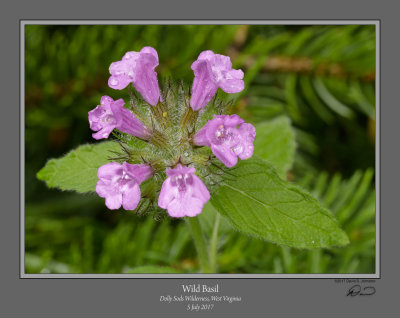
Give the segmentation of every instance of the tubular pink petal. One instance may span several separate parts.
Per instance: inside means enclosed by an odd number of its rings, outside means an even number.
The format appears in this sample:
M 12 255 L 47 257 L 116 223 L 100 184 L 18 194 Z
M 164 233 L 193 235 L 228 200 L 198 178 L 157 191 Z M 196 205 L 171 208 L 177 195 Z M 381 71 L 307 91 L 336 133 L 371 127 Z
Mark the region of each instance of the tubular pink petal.
M 150 47 L 146 46 L 148 47 L 143 47 L 140 52 L 141 53 L 151 54 L 155 59 L 157 63 L 158 66 L 158 60 L 159 60 L 157 51 L 154 48 Z
M 109 191 L 109 183 L 105 181 L 101 180 L 99 180 L 96 185 L 96 192 L 100 197 L 104 198 L 108 195 Z
M 123 165 L 124 170 L 128 173 L 127 174 L 136 180 L 138 184 L 140 184 L 152 176 L 153 172 L 152 168 L 150 166 L 143 164 L 136 164 L 134 165 L 124 162 Z
M 97 175 L 99 179 L 106 179 L 110 180 L 112 178 L 116 175 L 122 175 L 123 169 L 120 163 L 112 162 L 101 166 L 98 170 Z
M 185 216 L 185 212 L 184 208 L 179 200 L 175 199 L 170 202 L 170 204 L 166 207 L 168 214 L 172 217 L 183 217 Z
M 220 83 L 220 87 L 224 92 L 229 93 L 236 93 L 241 92 L 244 88 L 244 82 L 243 80 L 235 79 L 230 79 L 232 80 L 227 80 L 223 81 Z
M 200 131 L 193 137 L 194 144 L 204 146 L 211 146 L 211 145 L 208 140 L 207 133 L 208 128 L 206 123 L 206 125 L 202 127 Z
M 150 47 L 145 47 L 139 52 L 140 56 L 138 60 L 142 64 L 152 68 L 153 69 L 159 64 L 158 55 L 155 49 Z
M 122 61 L 127 60 L 131 60 L 131 63 L 135 61 L 136 61 L 136 60 L 140 55 L 140 53 L 132 51 L 127 51 L 129 52 L 125 53 L 122 59 Z
M 122 205 L 125 210 L 134 210 L 140 200 L 140 189 L 139 187 L 140 183 L 151 176 L 152 172 L 151 168 L 144 165 L 132 165 L 125 162 L 121 164 L 113 162 L 114 163 L 109 163 L 102 166 L 98 169 L 98 174 L 99 180 L 96 186 L 96 191 L 99 196 L 106 199 L 106 206 L 110 209 L 118 209 Z
M 146 58 L 141 58 L 137 63 L 144 63 L 138 66 L 137 69 L 136 79 L 133 83 L 135 87 L 142 96 L 144 100 L 151 105 L 155 106 L 158 102 L 160 98 L 160 91 L 157 78 L 157 74 L 154 70 L 154 66 L 150 64 L 146 64 Z
M 217 69 L 217 67 L 222 70 L 231 70 L 232 68 L 232 63 L 230 59 L 230 57 L 218 54 L 215 54 L 213 62 L 214 65 Z
M 108 82 L 110 87 L 116 89 L 123 89 L 131 82 L 137 90 L 147 102 L 153 106 L 157 104 L 160 98 L 160 91 L 157 78 L 157 74 L 154 69 L 158 64 L 158 55 L 154 48 L 149 47 L 145 47 L 139 52 L 127 52 L 124 56 L 121 61 L 113 62 L 110 66 L 109 70 L 111 75 Z
M 189 217 L 193 217 L 201 213 L 202 211 L 203 205 L 204 205 L 202 201 L 196 198 L 192 197 L 191 199 L 186 201 L 184 205 L 182 202 L 176 199 L 171 202 L 168 206 L 168 214 L 172 217 L 183 217 L 187 216 Z
M 99 118 L 103 115 L 105 111 L 104 108 L 99 105 L 94 109 L 90 111 L 89 110 L 88 116 L 91 130 L 97 131 L 101 129 L 102 127 L 102 126 L 99 122 Z
M 128 76 L 122 75 L 118 75 L 120 76 L 110 76 L 109 81 L 108 79 L 108 84 L 110 88 L 121 90 L 127 87 L 127 85 L 132 81 Z
M 112 104 L 111 105 L 111 109 L 114 116 L 116 120 L 116 124 L 115 125 L 117 129 L 123 132 L 143 139 L 147 139 L 150 137 L 150 133 L 148 129 L 138 120 L 132 112 L 122 106 L 124 103 L 122 99 L 119 100 Z
M 119 209 L 121 207 L 122 201 L 122 194 L 118 193 L 119 194 L 109 195 L 105 198 L 105 203 L 108 209 L 113 210 Z
M 218 86 L 215 81 L 213 75 L 210 65 L 207 61 L 195 61 L 191 67 L 195 74 L 192 87 L 192 93 L 190 103 L 192 109 L 196 111 L 201 109 L 205 107 L 215 94 L 218 88 Z
M 238 145 L 233 149 L 234 151 L 239 157 L 242 160 L 250 158 L 253 155 L 254 147 L 253 143 L 256 135 L 256 131 L 253 125 L 246 123 L 244 123 L 239 126 L 238 131 L 240 136 L 240 140 Z
M 222 124 L 225 126 L 232 127 L 234 127 L 240 124 L 244 123 L 244 120 L 237 115 L 235 114 L 231 115 L 214 115 L 214 119 L 215 118 L 222 120 Z
M 254 148 L 253 144 L 255 136 L 255 128 L 250 124 L 243 122 L 245 121 L 237 115 L 214 115 L 214 119 L 210 120 L 193 138 L 194 144 L 198 145 L 209 146 L 216 157 L 224 163 L 228 167 L 233 167 L 237 162 L 237 156 L 241 159 L 247 159 L 252 156 Z M 239 129 L 235 127 L 239 125 Z
M 108 138 L 109 135 L 116 126 L 116 120 L 111 109 L 111 107 L 114 103 L 113 99 L 108 96 L 103 96 L 101 99 L 101 104 L 94 109 L 88 112 L 88 116 L 91 130 L 96 131 L 92 136 L 96 139 L 103 139 Z
M 243 71 L 232 69 L 232 64 L 230 58 L 227 56 L 216 54 L 209 50 L 201 53 L 196 61 L 192 63 L 191 67 L 194 72 L 195 76 L 192 87 L 192 94 L 190 104 L 193 110 L 198 110 L 204 108 L 214 95 L 219 87 L 228 93 L 236 93 L 244 90 Z
M 168 206 L 173 199 L 177 196 L 177 189 L 171 185 L 171 181 L 168 177 L 163 183 L 160 194 L 158 200 L 158 205 L 162 208 L 167 210 Z
M 225 74 L 225 78 L 228 80 L 242 80 L 244 76 L 244 75 L 243 71 L 239 69 L 239 70 L 232 69 L 232 70 L 226 72 Z
M 121 98 L 115 101 L 111 101 L 110 104 L 110 109 L 113 110 L 113 106 L 115 107 L 122 108 L 123 108 L 123 107 L 125 103 L 123 99 Z
M 193 217 L 201 213 L 204 205 L 204 201 L 193 196 L 189 203 L 185 212 L 185 215 L 189 217 Z
M 254 126 L 248 123 L 244 123 L 240 125 L 238 129 L 239 132 L 243 137 L 252 141 L 254 141 L 256 135 L 256 131 Z
M 132 67 L 132 63 L 126 59 L 123 58 L 121 61 L 114 62 L 110 65 L 109 70 L 110 74 L 112 74 L 117 77 L 123 75 L 129 76 L 128 74 L 130 70 Z
M 103 139 L 107 139 L 112 131 L 113 131 L 114 127 L 110 126 L 106 126 L 97 132 L 92 134 L 92 137 L 97 140 Z
M 237 157 L 231 148 L 225 147 L 223 146 L 213 145 L 212 144 L 211 149 L 214 154 L 220 161 L 224 163 L 224 165 L 230 168 L 236 165 L 238 160 Z
M 166 209 L 170 216 L 173 217 L 194 216 L 201 213 L 203 205 L 211 198 L 208 190 L 203 183 L 200 178 L 194 175 L 195 169 L 178 164 L 174 169 L 167 169 L 167 177 L 162 186 L 158 201 L 158 204 L 161 208 Z
M 168 169 L 166 170 L 166 174 L 171 177 L 173 176 L 177 176 L 183 174 L 192 174 L 195 172 L 195 168 L 191 167 L 181 166 L 183 165 L 179 164 L 173 169 Z
M 215 58 L 215 54 L 214 52 L 210 50 L 206 50 L 206 51 L 201 52 L 198 58 L 198 60 L 202 60 L 213 61 Z
M 216 119 L 208 121 L 206 130 L 205 134 L 208 140 L 209 145 L 216 143 L 220 143 L 218 140 L 219 131 L 220 129 L 224 129 L 223 120 L 219 118 L 216 118 Z
M 123 192 L 122 197 L 122 205 L 125 210 L 135 210 L 140 200 L 141 196 L 141 192 L 138 184 L 134 183 L 134 185 L 132 182 L 132 185 L 128 186 L 126 190 Z
M 243 150 L 239 153 L 237 154 L 240 159 L 243 160 L 250 158 L 253 154 L 254 148 L 253 144 L 248 144 L 248 143 L 243 146 Z
M 106 95 L 105 95 L 103 96 L 102 96 L 100 101 L 100 105 L 103 106 L 107 107 L 107 104 L 109 107 L 110 103 L 114 102 L 114 100 L 110 97 Z
M 196 191 L 193 192 L 193 196 L 199 199 L 203 202 L 207 202 L 210 198 L 210 194 L 207 188 L 200 178 L 195 175 L 192 175 L 194 183 L 193 187 L 194 187 Z

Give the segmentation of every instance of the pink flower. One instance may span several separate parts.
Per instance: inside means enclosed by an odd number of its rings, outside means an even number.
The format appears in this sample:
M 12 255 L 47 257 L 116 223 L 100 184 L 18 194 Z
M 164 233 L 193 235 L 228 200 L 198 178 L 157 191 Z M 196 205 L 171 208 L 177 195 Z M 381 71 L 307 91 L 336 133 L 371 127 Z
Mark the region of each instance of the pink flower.
M 114 62 L 111 64 L 109 70 L 111 75 L 108 81 L 109 87 L 116 89 L 124 89 L 131 82 L 137 90 L 148 103 L 154 106 L 158 103 L 160 96 L 160 91 L 157 78 L 157 74 L 153 69 L 159 64 L 158 55 L 155 49 L 151 47 L 145 47 L 139 52 L 127 52 L 120 61 Z
M 193 110 L 198 110 L 204 108 L 213 97 L 219 87 L 227 93 L 238 93 L 244 89 L 243 74 L 242 70 L 238 70 L 232 69 L 232 64 L 230 58 L 226 56 L 215 54 L 212 51 L 208 50 L 202 52 L 197 59 L 191 66 L 192 69 L 195 75 L 192 88 L 192 94 L 190 104 Z
M 195 135 L 193 140 L 196 145 L 209 146 L 216 157 L 222 161 L 227 167 L 232 167 L 237 164 L 238 156 L 241 160 L 251 158 L 254 148 L 253 143 L 256 133 L 254 126 L 243 121 L 238 115 L 214 115 L 215 118 L 211 120 Z M 239 128 L 235 127 L 240 124 Z
M 90 127 L 92 130 L 97 132 L 92 135 L 94 139 L 100 139 L 107 138 L 114 128 L 116 128 L 122 132 L 127 133 L 140 138 L 145 139 L 150 138 L 150 133 L 146 127 L 134 116 L 134 114 L 127 109 L 123 107 L 124 103 L 123 99 L 119 99 L 115 102 L 110 96 L 102 96 L 100 105 L 91 111 L 89 113 L 89 117 Z
M 195 175 L 194 176 L 195 168 L 185 167 L 179 164 L 178 164 L 176 168 L 167 170 L 166 172 L 168 176 L 162 186 L 158 201 L 158 204 L 161 208 L 166 209 L 171 217 L 182 217 L 187 216 L 192 217 L 202 212 L 203 205 L 210 199 L 210 193 L 200 178 Z
M 139 186 L 142 182 L 149 178 L 153 174 L 151 167 L 146 165 L 135 165 L 124 162 L 123 164 L 112 162 L 99 167 L 97 175 L 99 179 L 96 186 L 96 191 L 99 196 L 106 199 L 106 205 L 110 210 L 119 209 L 122 205 L 125 210 L 134 210 L 137 206 L 140 200 L 141 194 Z

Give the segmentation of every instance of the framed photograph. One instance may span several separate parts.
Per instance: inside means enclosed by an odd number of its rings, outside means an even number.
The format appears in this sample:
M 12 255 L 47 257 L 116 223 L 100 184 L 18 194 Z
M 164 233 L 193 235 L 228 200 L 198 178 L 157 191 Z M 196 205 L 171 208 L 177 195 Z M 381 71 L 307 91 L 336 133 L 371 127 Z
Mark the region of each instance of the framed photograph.
M 21 219 L 24 223 L 21 270 L 23 277 L 103 277 L 196 277 L 200 274 L 213 277 L 379 277 L 376 194 L 379 189 L 376 126 L 379 109 L 379 21 L 286 21 L 270 23 L 266 21 L 203 23 L 141 23 L 52 21 L 48 22 L 21 21 L 22 108 L 24 113 L 25 165 L 25 209 Z
M 155 7 L 150 3 L 116 5 L 101 14 L 101 3 L 87 11 L 80 2 L 78 12 L 71 2 L 61 4 L 53 14 L 52 7 L 29 3 L 5 12 L 3 60 L 4 106 L 3 123 L 4 130 L 3 179 L 11 205 L 2 205 L 3 291 L 8 296 L 0 311 L 20 316 L 63 317 L 87 316 L 111 317 L 172 315 L 185 318 L 200 312 L 209 317 L 237 317 L 346 316 L 375 317 L 394 304 L 398 263 L 394 235 L 398 223 L 396 209 L 397 156 L 396 152 L 397 106 L 398 51 L 395 9 L 366 3 L 362 7 L 351 3 L 282 3 L 275 5 L 230 2 L 240 12 L 211 19 L 227 9 L 219 4 L 194 3 L 186 20 L 176 18 L 176 8 L 185 11 L 184 5 L 173 5 L 174 0 Z M 11 157 L 14 148 L 20 158 Z

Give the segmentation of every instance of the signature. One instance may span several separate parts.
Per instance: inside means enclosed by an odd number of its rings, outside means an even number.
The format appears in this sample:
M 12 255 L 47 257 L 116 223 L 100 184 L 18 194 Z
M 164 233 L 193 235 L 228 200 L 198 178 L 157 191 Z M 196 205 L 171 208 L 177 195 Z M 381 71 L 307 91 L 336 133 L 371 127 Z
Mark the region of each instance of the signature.
M 375 288 L 371 286 L 367 286 L 362 288 L 359 284 L 352 286 L 348 291 L 347 295 L 345 296 L 349 296 L 354 297 L 359 295 L 362 296 L 368 296 L 372 295 L 376 293 L 376 289 Z

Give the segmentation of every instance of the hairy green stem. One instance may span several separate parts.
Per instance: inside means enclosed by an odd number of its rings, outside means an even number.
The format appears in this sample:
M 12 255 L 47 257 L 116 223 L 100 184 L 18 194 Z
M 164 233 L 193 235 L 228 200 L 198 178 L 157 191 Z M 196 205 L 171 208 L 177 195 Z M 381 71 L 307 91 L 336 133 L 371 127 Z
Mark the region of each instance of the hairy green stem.
M 215 221 L 214 225 L 210 242 L 209 254 L 210 268 L 210 269 L 212 273 L 216 273 L 217 271 L 217 260 L 218 240 L 218 231 L 220 219 L 220 214 L 216 213 Z
M 202 231 L 200 223 L 198 217 L 185 217 L 186 222 L 189 227 L 191 231 L 195 246 L 197 251 L 200 264 L 202 272 L 205 273 L 211 273 L 210 267 L 209 264 L 209 258 L 208 260 L 209 255 L 207 251 L 206 241 Z

